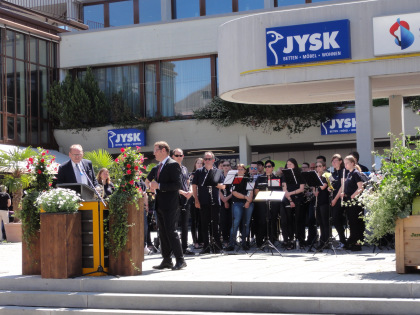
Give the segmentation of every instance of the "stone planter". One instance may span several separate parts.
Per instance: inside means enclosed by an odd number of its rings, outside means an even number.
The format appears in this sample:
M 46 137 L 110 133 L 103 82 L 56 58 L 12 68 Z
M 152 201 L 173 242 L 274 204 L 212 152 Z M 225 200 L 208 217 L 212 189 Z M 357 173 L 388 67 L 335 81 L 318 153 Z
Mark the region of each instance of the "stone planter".
M 407 218 L 402 219 L 398 219 L 396 223 L 395 236 L 395 245 L 396 265 L 396 269 L 397 273 L 405 273 L 410 271 L 417 270 L 417 266 L 420 266 L 420 216 L 415 215 Z
M 6 233 L 7 241 L 10 242 L 22 242 L 22 224 L 20 223 L 6 223 L 8 224 L 4 224 Z
M 134 204 L 129 204 L 127 208 L 128 214 L 128 221 L 130 226 L 128 231 L 127 242 L 125 249 L 123 249 L 115 258 L 110 251 L 109 258 L 109 271 L 111 275 L 127 276 L 140 275 L 142 272 L 142 263 L 144 259 L 144 210 L 143 199 L 139 199 L 139 208 L 138 210 Z M 112 222 L 110 222 L 110 232 L 112 232 Z
M 40 232 L 38 231 L 31 239 L 28 243 L 23 239 L 22 242 L 22 275 L 41 275 L 41 249 L 40 251 L 41 245 Z
M 60 279 L 80 276 L 82 273 L 82 250 L 81 215 L 78 211 L 77 213 L 40 213 L 41 227 L 41 274 L 42 278 L 53 278 Z

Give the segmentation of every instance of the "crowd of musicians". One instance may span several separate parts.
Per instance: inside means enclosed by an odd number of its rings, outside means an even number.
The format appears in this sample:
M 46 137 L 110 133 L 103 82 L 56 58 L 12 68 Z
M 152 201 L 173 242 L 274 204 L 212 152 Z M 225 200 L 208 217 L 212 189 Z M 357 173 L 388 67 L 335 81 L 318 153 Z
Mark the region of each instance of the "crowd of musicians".
M 233 180 L 224 185 L 225 180 L 232 168 L 229 161 L 216 161 L 214 154 L 210 151 L 205 153 L 203 157 L 195 160 L 194 167 L 190 172 L 181 164 L 184 157 L 182 149 L 174 149 L 170 156 L 181 165 L 182 188 L 180 194 L 178 210 L 179 226 L 181 233 L 181 244 L 184 255 L 193 254 L 188 245 L 189 222 L 191 225 L 190 231 L 195 249 L 200 249 L 200 254 L 215 252 L 236 250 L 241 248 L 247 251 L 254 242 L 259 249 L 269 242 L 276 247 L 280 245 L 287 249 L 304 248 L 314 251 L 332 247 L 332 226 L 337 231 L 339 242 L 334 242 L 335 249 L 341 248 L 353 251 L 360 251 L 364 231 L 363 208 L 349 201 L 362 192 L 364 180 L 363 173 L 367 168 L 358 164 L 358 152 L 353 152 L 344 158 L 337 153 L 331 157 L 332 172 L 327 172 L 327 159 L 323 156 L 318 156 L 315 163 L 302 163 L 300 168 L 295 158 L 288 159 L 285 165 L 276 165 L 272 160 L 253 162 L 248 166 L 240 163 L 236 165 Z M 281 191 L 285 194 L 282 200 L 254 200 L 260 191 Z M 319 180 L 319 184 L 308 185 L 303 175 L 309 172 L 314 173 Z M 147 185 L 154 178 L 155 174 L 149 174 Z M 345 232 L 348 226 L 349 234 Z M 153 247 L 149 240 L 149 247 Z

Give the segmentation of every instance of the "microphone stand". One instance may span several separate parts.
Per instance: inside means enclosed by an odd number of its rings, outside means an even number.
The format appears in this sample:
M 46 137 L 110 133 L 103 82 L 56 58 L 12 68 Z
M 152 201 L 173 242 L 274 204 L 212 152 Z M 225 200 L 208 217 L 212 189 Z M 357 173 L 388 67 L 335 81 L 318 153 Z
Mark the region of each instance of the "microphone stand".
M 103 266 L 101 264 L 102 258 L 102 254 L 101 247 L 102 249 L 101 238 L 101 227 L 100 212 L 101 214 L 100 207 L 100 203 L 102 203 L 106 208 L 106 204 L 102 197 L 99 193 L 94 187 L 93 183 L 89 177 L 86 173 L 83 166 L 82 165 L 81 169 L 79 165 L 79 169 L 83 172 L 87 179 L 89 183 L 93 189 L 95 193 L 98 198 L 97 205 L 98 203 L 98 227 L 99 235 L 98 239 L 99 243 L 98 245 L 99 253 L 99 264 L 96 271 L 89 272 L 82 275 L 83 276 L 89 275 L 97 273 L 102 273 L 119 278 L 119 276 L 113 275 L 104 270 Z

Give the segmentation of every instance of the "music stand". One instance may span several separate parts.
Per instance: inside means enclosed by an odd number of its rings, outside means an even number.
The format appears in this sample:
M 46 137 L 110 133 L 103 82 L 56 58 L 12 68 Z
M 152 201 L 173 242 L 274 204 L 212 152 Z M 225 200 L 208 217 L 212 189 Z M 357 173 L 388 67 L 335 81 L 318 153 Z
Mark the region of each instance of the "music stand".
M 284 198 L 285 192 L 281 191 L 259 191 L 256 197 L 255 197 L 254 201 L 258 202 L 262 202 L 265 201 L 267 206 L 266 217 L 267 228 L 266 231 L 266 239 L 262 246 L 259 248 L 257 247 L 250 257 L 259 249 L 263 251 L 267 246 L 274 256 L 273 249 L 278 252 L 280 256 L 283 256 L 270 240 L 269 233 L 269 224 L 271 209 L 271 201 L 277 201 L 281 202 Z
M 216 204 L 213 198 L 213 187 L 217 186 L 221 177 L 223 173 L 222 170 L 211 168 L 208 172 L 201 186 L 207 187 L 211 202 L 210 211 L 210 230 L 211 228 L 210 234 L 209 245 L 202 251 L 206 251 L 208 249 L 214 253 L 216 253 L 216 247 L 220 254 L 223 254 L 223 250 L 216 243 L 214 233 L 213 234 L 214 228 L 214 222 L 212 212 L 215 208 Z

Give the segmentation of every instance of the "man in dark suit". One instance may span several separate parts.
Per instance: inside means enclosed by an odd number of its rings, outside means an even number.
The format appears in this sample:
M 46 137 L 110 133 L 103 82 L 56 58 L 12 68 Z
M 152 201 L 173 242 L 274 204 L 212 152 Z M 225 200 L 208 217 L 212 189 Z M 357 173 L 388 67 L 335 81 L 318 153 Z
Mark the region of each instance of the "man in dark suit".
M 176 229 L 177 217 L 177 210 L 179 203 L 179 192 L 182 188 L 181 177 L 181 168 L 179 164 L 169 157 L 170 148 L 166 142 L 161 141 L 154 143 L 154 153 L 156 160 L 160 162 L 156 167 L 156 171 L 150 173 L 156 174 L 154 179 L 149 178 L 151 189 L 156 191 L 156 201 L 157 219 L 161 244 L 161 251 L 163 259 L 160 265 L 152 267 L 159 270 L 167 268 L 174 270 L 179 270 L 186 267 L 180 240 Z M 173 252 L 177 264 L 173 265 L 171 256 Z
M 58 170 L 57 179 L 57 184 L 74 183 L 82 183 L 94 188 L 98 185 L 93 168 L 92 163 L 90 160 L 83 159 L 83 150 L 82 146 L 78 144 L 73 144 L 70 148 L 69 154 L 70 160 L 60 165 Z

